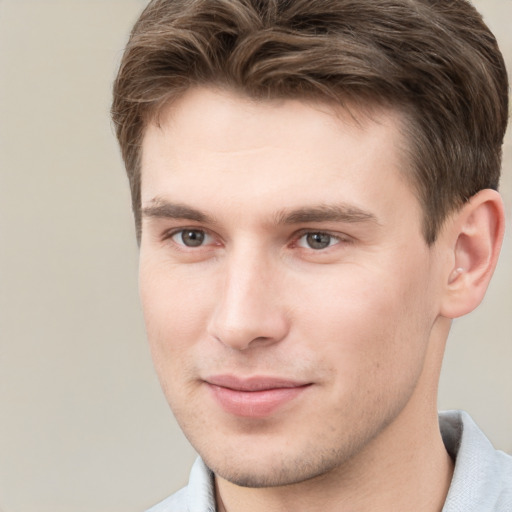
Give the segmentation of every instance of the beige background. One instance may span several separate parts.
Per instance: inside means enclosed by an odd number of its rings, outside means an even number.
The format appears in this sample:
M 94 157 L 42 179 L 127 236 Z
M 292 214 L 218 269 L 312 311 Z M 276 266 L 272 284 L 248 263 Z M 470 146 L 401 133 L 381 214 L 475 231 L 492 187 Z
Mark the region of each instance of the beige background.
M 111 80 L 130 26 L 145 2 L 137 0 L 0 0 L 0 507 L 3 512 L 141 511 L 185 483 L 193 454 L 173 420 L 155 378 L 145 342 L 137 291 L 137 254 L 130 211 L 128 189 L 108 118 Z M 510 134 L 505 150 L 505 175 L 501 189 L 506 199 L 509 229 L 500 267 L 484 305 L 470 317 L 457 321 L 450 341 L 441 384 L 440 408 L 467 408 L 497 446 L 512 453 L 512 242 L 510 229 L 512 197 L 512 144 Z M 477 2 L 501 42 L 510 70 L 512 66 L 512 0 L 481 0 Z

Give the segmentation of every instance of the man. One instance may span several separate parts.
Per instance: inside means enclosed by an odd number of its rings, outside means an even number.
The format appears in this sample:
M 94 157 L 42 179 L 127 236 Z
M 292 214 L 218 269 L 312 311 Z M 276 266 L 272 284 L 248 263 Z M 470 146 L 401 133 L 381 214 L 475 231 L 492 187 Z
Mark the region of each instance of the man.
M 512 460 L 495 451 L 466 413 L 436 414 L 437 384 L 450 321 L 473 310 L 481 302 L 497 261 L 504 228 L 503 206 L 498 191 L 501 149 L 508 113 L 506 71 L 494 38 L 472 6 L 464 0 L 324 0 L 158 0 L 150 3 L 133 29 L 114 88 L 113 116 L 130 181 L 140 249 L 140 288 L 150 347 L 165 395 L 181 427 L 200 456 L 192 471 L 188 487 L 156 506 L 152 511 L 440 511 L 507 511 L 512 509 Z

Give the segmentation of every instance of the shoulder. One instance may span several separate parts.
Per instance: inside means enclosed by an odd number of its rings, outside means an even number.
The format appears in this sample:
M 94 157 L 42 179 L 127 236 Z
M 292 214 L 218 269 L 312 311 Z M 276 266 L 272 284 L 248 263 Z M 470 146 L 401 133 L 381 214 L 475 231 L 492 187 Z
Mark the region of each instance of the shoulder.
M 216 508 L 215 500 L 214 479 L 213 474 L 209 468 L 205 465 L 201 458 L 197 458 L 191 470 L 188 485 L 158 504 L 145 512 L 187 512 L 191 511 L 200 512 L 215 512 Z
M 512 457 L 501 451 L 495 449 L 490 442 L 466 412 L 458 411 L 450 411 L 440 414 L 440 427 L 447 450 L 455 461 L 455 467 L 452 481 L 443 512 L 453 512 L 463 510 L 467 512 L 512 512 Z
M 185 487 L 175 493 L 161 502 L 147 510 L 146 512 L 188 512 L 187 497 L 187 488 Z
M 509 455 L 501 451 L 496 451 L 496 468 L 493 476 L 499 481 L 499 493 L 497 501 L 498 509 L 496 510 L 512 511 L 512 456 Z

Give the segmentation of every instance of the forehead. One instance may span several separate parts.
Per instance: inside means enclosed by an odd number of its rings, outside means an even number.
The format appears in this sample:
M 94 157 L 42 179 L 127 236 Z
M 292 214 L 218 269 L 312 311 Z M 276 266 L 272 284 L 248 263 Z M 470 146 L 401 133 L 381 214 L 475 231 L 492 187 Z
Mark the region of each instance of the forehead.
M 402 118 L 398 112 L 385 108 L 361 109 L 354 106 L 341 107 L 325 102 L 290 99 L 257 101 L 227 91 L 200 88 L 189 91 L 162 112 L 157 121 L 148 125 L 143 142 L 142 161 L 142 205 L 162 197 L 180 201 L 183 196 L 206 204 L 226 203 L 255 208 L 255 202 L 270 209 L 295 208 L 309 202 L 322 203 L 345 202 L 360 207 L 362 202 L 372 203 L 372 194 L 382 195 L 384 184 L 389 195 L 387 201 L 394 201 L 396 195 L 412 192 L 403 177 L 408 167 L 404 137 L 401 130 Z
M 241 92 L 213 86 L 193 87 L 167 104 L 150 118 L 145 130 L 143 140 L 147 138 L 148 132 L 154 132 L 159 129 L 164 136 L 179 125 L 179 134 L 173 133 L 183 140 L 195 141 L 202 135 L 206 135 L 215 145 L 220 141 L 231 149 L 235 145 L 242 150 L 247 142 L 246 135 L 252 128 L 257 128 L 249 135 L 254 145 L 262 142 L 275 141 L 276 135 L 288 143 L 302 139 L 313 139 L 329 126 L 334 133 L 344 126 L 354 133 L 366 128 L 372 123 L 382 125 L 388 133 L 394 132 L 394 140 L 397 146 L 402 146 L 406 139 L 401 134 L 403 124 L 408 122 L 407 115 L 397 108 L 391 106 L 387 107 L 371 101 L 350 101 L 340 104 L 325 98 L 274 98 L 262 99 L 250 97 Z M 266 130 L 259 130 L 265 124 Z

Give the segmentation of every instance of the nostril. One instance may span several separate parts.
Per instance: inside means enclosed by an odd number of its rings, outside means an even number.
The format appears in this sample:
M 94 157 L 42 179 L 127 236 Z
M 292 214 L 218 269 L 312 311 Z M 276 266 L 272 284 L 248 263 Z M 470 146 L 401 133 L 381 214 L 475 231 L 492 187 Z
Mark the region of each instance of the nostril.
M 284 322 L 269 318 L 266 322 L 259 322 L 252 326 L 248 323 L 236 328 L 227 326 L 217 322 L 213 322 L 209 330 L 209 334 L 218 342 L 229 348 L 242 351 L 255 347 L 262 347 L 276 343 L 285 337 L 287 330 Z

